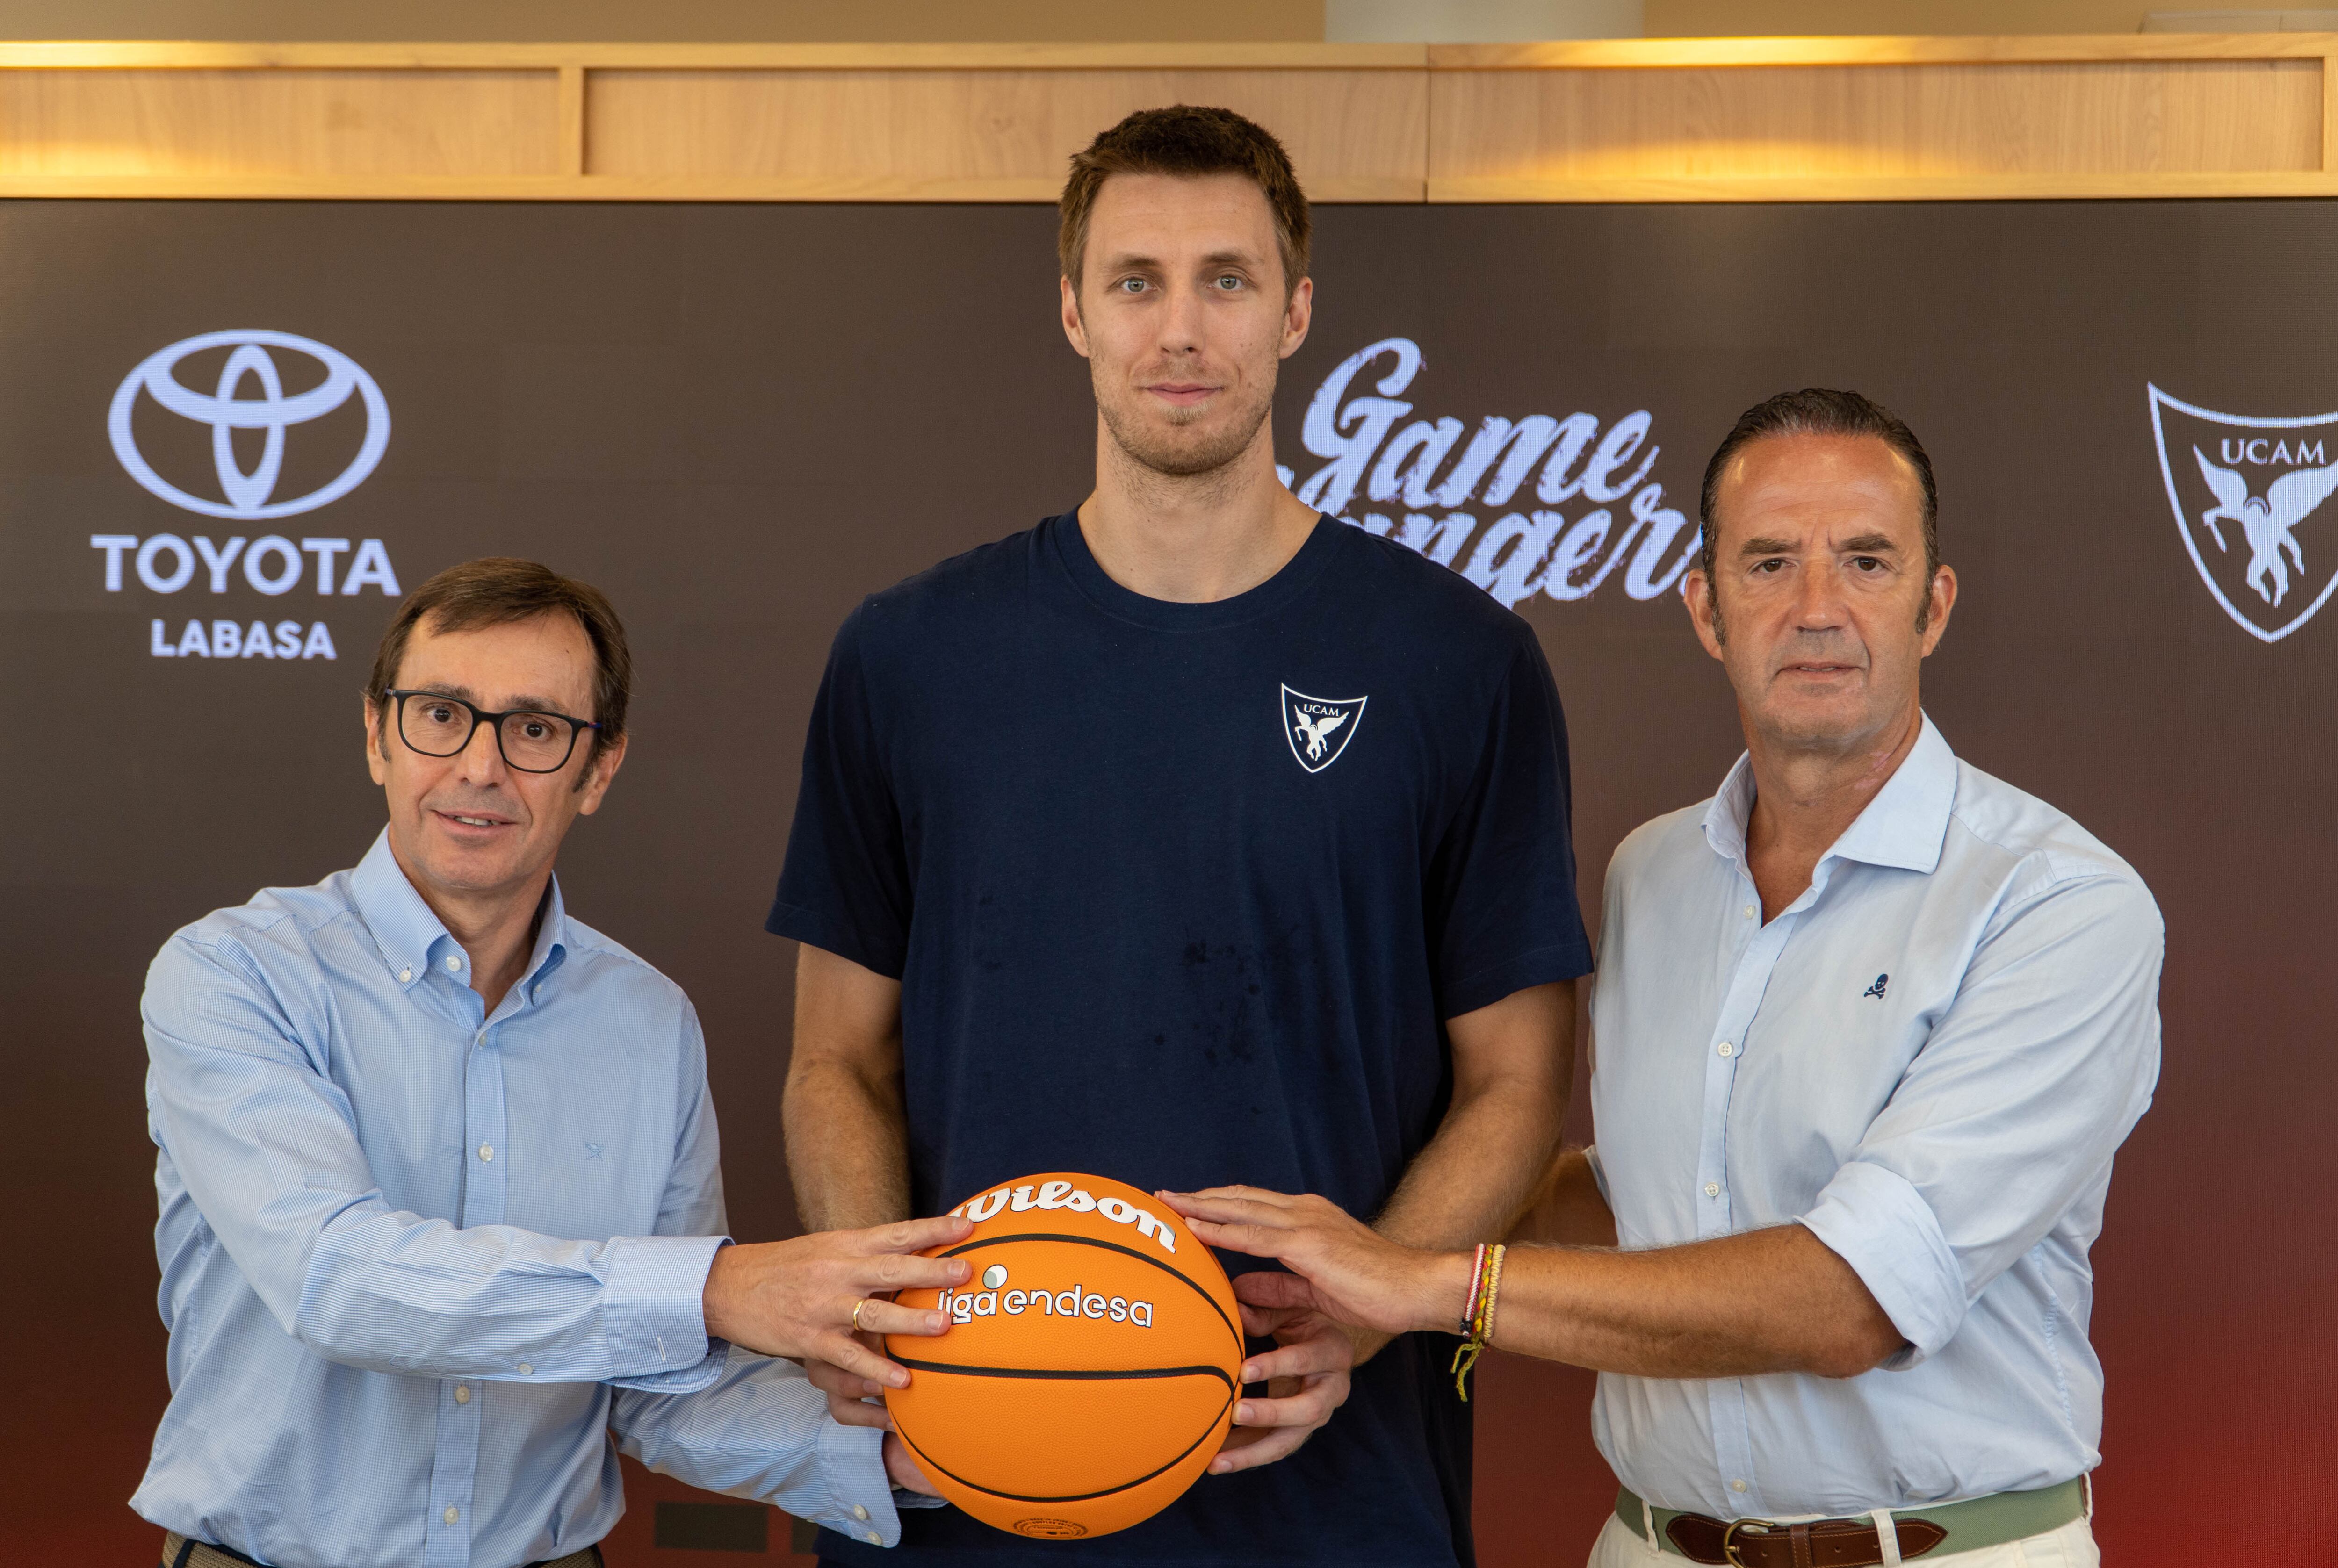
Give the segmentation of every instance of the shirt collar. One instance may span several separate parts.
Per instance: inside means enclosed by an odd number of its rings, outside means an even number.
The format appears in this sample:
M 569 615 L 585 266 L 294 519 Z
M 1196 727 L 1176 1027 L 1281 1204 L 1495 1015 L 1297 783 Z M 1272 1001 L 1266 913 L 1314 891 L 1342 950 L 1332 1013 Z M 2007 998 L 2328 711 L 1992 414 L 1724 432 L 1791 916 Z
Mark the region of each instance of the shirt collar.
M 410 882 L 392 852 L 386 827 L 351 875 L 352 902 L 377 942 L 391 976 L 403 988 L 418 983 L 433 962 L 460 946 Z M 556 873 L 550 880 L 542 920 L 521 986 L 533 1001 L 535 987 L 564 957 L 571 940 Z
M 1928 716 L 1924 716 L 1917 742 L 1881 789 L 1822 859 L 1841 858 L 1929 874 L 1938 866 L 1956 793 L 1957 768 L 1954 754 Z M 1749 753 L 1741 754 L 1707 808 L 1702 825 L 1709 845 L 1724 860 L 1744 863 L 1746 831 L 1756 792 Z

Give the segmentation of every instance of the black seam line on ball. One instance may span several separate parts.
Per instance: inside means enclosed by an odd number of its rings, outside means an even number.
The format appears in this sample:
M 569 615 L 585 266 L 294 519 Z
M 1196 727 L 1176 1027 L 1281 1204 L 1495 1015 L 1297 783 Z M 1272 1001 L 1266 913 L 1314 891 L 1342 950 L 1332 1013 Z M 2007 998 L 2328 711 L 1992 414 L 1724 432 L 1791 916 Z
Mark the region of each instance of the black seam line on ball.
M 1097 1380 L 1149 1379 L 1199 1376 L 1212 1376 L 1233 1388 L 1234 1381 L 1221 1367 L 1203 1365 L 1155 1368 L 1110 1369 L 1058 1369 L 997 1367 L 936 1363 L 895 1356 L 896 1363 L 915 1370 L 979 1377 L 1063 1380 Z
M 1213 1416 L 1201 1435 L 1175 1457 L 1154 1471 L 1117 1486 L 1087 1494 L 1066 1495 L 1034 1495 L 1012 1494 L 979 1485 L 939 1465 L 896 1424 L 896 1432 L 923 1463 L 970 1490 L 1004 1500 L 1033 1504 L 1075 1503 L 1113 1496 L 1139 1486 L 1176 1467 L 1215 1432 L 1218 1420 L 1233 1404 L 1233 1396 L 1230 1390 L 1226 1404 Z
M 974 1240 L 944 1251 L 939 1257 L 954 1257 L 981 1248 L 1029 1241 L 1058 1241 L 1115 1251 L 1155 1268 L 1180 1280 L 1200 1296 L 1226 1326 L 1239 1344 L 1243 1337 L 1207 1290 L 1180 1270 L 1144 1252 L 1124 1245 L 1095 1238 L 1055 1233 L 1020 1233 Z

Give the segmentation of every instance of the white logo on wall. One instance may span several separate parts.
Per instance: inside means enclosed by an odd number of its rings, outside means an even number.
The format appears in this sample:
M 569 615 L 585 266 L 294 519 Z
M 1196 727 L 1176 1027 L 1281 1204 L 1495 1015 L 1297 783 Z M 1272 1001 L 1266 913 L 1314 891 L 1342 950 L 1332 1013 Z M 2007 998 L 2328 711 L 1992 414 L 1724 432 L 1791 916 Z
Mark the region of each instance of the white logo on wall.
M 2238 625 L 2264 642 L 2275 642 L 2305 623 L 2338 590 L 2338 513 L 2316 516 L 2338 485 L 2338 413 L 2296 417 L 2262 417 L 2225 414 L 2186 404 L 2149 385 L 2147 388 L 2163 480 L 2186 551 L 2211 594 Z M 2302 540 L 2295 531 L 2310 519 L 2318 524 Z M 2317 565 L 2308 571 L 2308 543 Z
M 118 461 L 141 487 L 173 506 L 213 518 L 261 521 L 311 512 L 349 494 L 373 472 L 387 448 L 391 426 L 386 400 L 373 377 L 341 351 L 310 338 L 276 331 L 246 329 L 205 333 L 174 343 L 142 360 L 120 385 L 109 407 L 108 433 Z M 213 596 L 231 593 L 231 574 L 266 599 L 292 593 L 313 568 L 314 593 L 322 597 L 355 595 L 370 587 L 394 601 L 402 592 L 381 538 L 192 535 L 93 534 L 89 545 L 103 554 L 103 588 L 109 594 L 126 592 L 125 567 L 147 592 L 170 596 L 190 588 L 201 572 Z M 238 616 L 189 618 L 174 635 L 160 617 L 151 621 L 149 652 L 152 656 L 241 660 L 336 659 L 337 652 L 326 623 Z M 197 495 L 162 476 L 137 445 L 135 418 L 143 400 L 207 427 L 220 499 Z M 340 408 L 357 397 L 366 420 L 363 435 L 336 477 L 303 495 L 277 498 L 291 433 Z M 178 377 L 179 368 L 192 357 L 216 348 L 228 350 L 210 391 L 190 387 Z M 285 368 L 273 350 L 295 357 L 295 384 L 320 371 L 317 384 L 287 394 Z M 247 470 L 236 446 L 237 431 L 261 435 L 253 466 Z
M 210 516 L 255 520 L 293 515 L 323 506 L 351 491 L 372 472 L 388 446 L 390 421 L 386 401 L 372 377 L 345 354 L 314 339 L 280 332 L 248 329 L 211 332 L 187 338 L 152 354 L 132 371 L 117 390 L 109 411 L 108 431 L 119 462 L 143 488 L 174 505 Z M 142 391 L 167 410 L 211 427 L 213 463 L 222 500 L 199 497 L 161 477 L 137 447 L 132 419 Z M 340 407 L 354 393 L 362 399 L 367 426 L 357 453 L 335 479 L 303 495 L 275 501 L 290 428 L 315 420 Z M 174 375 L 179 363 L 203 349 L 231 348 L 211 393 L 187 387 Z M 292 350 L 323 366 L 324 378 L 318 385 L 289 397 L 271 348 Z M 247 473 L 235 449 L 232 434 L 239 429 L 265 432 L 256 466 Z M 257 386 L 257 397 L 240 396 L 248 381 Z
M 1652 415 L 1637 409 L 1606 425 L 1591 413 L 1482 417 L 1472 433 L 1459 417 L 1403 421 L 1415 406 L 1399 398 L 1425 367 L 1423 352 L 1411 339 L 1390 337 L 1355 352 L 1332 369 L 1309 403 L 1301 435 L 1307 451 L 1330 461 L 1296 486 L 1299 499 L 1374 534 L 1390 538 L 1462 574 L 1512 608 L 1537 594 L 1564 603 L 1587 598 L 1622 566 L 1624 590 L 1634 600 L 1655 599 L 1676 583 L 1696 554 L 1697 535 L 1680 510 L 1664 505 L 1663 486 L 1648 478 L 1660 448 L 1651 444 Z M 1363 393 L 1349 396 L 1359 377 L 1383 361 L 1389 366 Z M 1482 530 L 1474 506 L 1498 514 Z M 1560 508 L 1580 502 L 1571 516 Z
M 1337 760 L 1356 734 L 1368 697 L 1333 700 L 1311 697 L 1282 684 L 1281 691 L 1282 719 L 1293 757 L 1308 773 L 1319 773 Z

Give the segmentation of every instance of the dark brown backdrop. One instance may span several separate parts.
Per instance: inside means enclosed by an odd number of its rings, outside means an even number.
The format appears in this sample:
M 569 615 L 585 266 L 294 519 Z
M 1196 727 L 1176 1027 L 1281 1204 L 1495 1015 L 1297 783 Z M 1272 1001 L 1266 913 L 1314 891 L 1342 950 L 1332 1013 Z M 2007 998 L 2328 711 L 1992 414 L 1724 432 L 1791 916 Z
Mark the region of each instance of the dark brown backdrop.
M 607 588 L 634 629 L 642 673 L 634 756 L 608 809 L 581 828 L 564 869 L 573 907 L 673 974 L 705 1016 L 738 1232 L 771 1236 L 792 1223 L 777 1133 L 791 953 L 758 929 L 788 823 L 801 730 L 831 630 L 860 594 L 1077 500 L 1088 482 L 1091 416 L 1083 371 L 1056 328 L 1051 211 L 1033 209 L 14 203 L 0 207 L 0 1020 L 10 1124 L 0 1159 L 11 1279 L 0 1328 L 17 1361 L 1 1460 L 11 1549 L 34 1562 L 145 1561 L 152 1535 L 123 1508 L 164 1396 L 135 1003 L 145 959 L 172 927 L 268 883 L 305 883 L 358 858 L 381 818 L 359 758 L 357 685 L 392 602 L 384 593 L 260 594 L 236 568 L 164 595 L 142 584 L 130 553 L 114 593 L 93 534 L 380 538 L 402 588 L 461 557 L 533 554 Z M 1422 348 L 1407 418 L 1649 414 L 1665 505 L 1686 505 L 1709 446 L 1746 403 L 1791 385 L 1852 385 L 1894 404 L 1926 438 L 1942 476 L 1944 546 L 1965 593 L 1928 686 L 1930 710 L 1964 756 L 2067 808 L 2141 869 L 2166 913 L 2166 1063 L 2156 1105 L 2122 1158 L 2102 1246 L 2095 1334 L 2110 1376 L 2098 1530 L 2114 1562 L 2197 1564 L 2245 1518 L 2256 1562 L 2328 1562 L 2327 1413 L 2338 1400 L 2338 1357 L 2319 1310 L 2338 1274 L 2322 1126 L 2333 1095 L 2330 789 L 2338 611 L 2266 644 L 2228 618 L 2187 556 L 2164 489 L 2145 387 L 2235 415 L 2295 417 L 2338 407 L 2338 208 L 2305 203 L 1325 210 L 1314 338 L 1287 368 L 1278 449 L 1304 482 L 1303 407 L 1339 359 L 1390 336 Z M 381 386 L 394 426 L 380 468 L 343 500 L 273 522 L 198 516 L 133 485 L 107 443 L 107 404 L 141 359 L 193 334 L 242 327 L 302 334 L 347 353 Z M 1618 573 L 1583 600 L 1523 602 L 1557 671 L 1573 730 L 1586 907 L 1613 844 L 1640 819 L 1706 795 L 1738 749 L 1731 704 L 1670 598 L 1634 600 Z M 1503 1358 L 1484 1381 L 1477 1516 L 1489 1565 L 1573 1561 L 1613 1489 L 1587 1441 L 1586 1377 Z M 155 658 L 152 629 L 228 617 L 326 624 L 335 660 Z M 354 406 L 289 432 L 280 499 L 316 488 L 347 463 L 363 423 Z M 213 495 L 208 430 L 142 403 L 133 431 L 165 475 Z M 2309 599 L 2338 566 L 2337 504 L 2295 526 Z M 659 1561 L 638 1499 L 618 1560 Z M 2233 555 L 2207 558 L 2238 603 L 2245 547 L 2227 523 Z M 224 350 L 181 368 L 208 390 Z

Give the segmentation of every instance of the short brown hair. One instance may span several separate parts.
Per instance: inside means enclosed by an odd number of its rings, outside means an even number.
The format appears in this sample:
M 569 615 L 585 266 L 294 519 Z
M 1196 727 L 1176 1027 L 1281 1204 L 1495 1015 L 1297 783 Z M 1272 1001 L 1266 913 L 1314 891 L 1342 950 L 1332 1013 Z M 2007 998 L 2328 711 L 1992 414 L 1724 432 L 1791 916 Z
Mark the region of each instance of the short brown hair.
M 633 671 L 624 626 L 607 598 L 594 587 L 560 575 L 538 563 L 510 557 L 487 557 L 449 567 L 430 578 L 406 599 L 382 638 L 364 693 L 368 701 L 387 711 L 388 694 L 414 628 L 427 620 L 432 633 L 446 633 L 529 620 L 541 615 L 568 613 L 581 624 L 594 650 L 595 671 L 593 720 L 600 725 L 594 743 L 613 742 L 624 734 Z
M 1881 440 L 1911 468 L 1920 485 L 1921 534 L 1926 557 L 1926 584 L 1937 576 L 1940 564 L 1937 529 L 1938 496 L 1934 472 L 1929 456 L 1911 428 L 1892 412 L 1854 390 L 1806 388 L 1773 396 L 1743 413 L 1711 457 L 1705 471 L 1700 496 L 1700 563 L 1712 593 L 1716 564 L 1717 500 L 1721 479 L 1729 461 L 1748 444 L 1766 436 L 1800 435 L 1870 436 Z M 1920 630 L 1929 615 L 1929 590 L 1917 623 Z
M 1065 278 L 1079 289 L 1091 211 L 1103 181 L 1115 173 L 1154 173 L 1192 178 L 1231 172 L 1256 182 L 1267 200 L 1275 226 L 1287 296 L 1308 272 L 1312 231 L 1309 205 L 1282 144 L 1266 129 L 1228 109 L 1180 104 L 1133 113 L 1072 157 L 1070 175 L 1059 201 L 1059 262 Z

